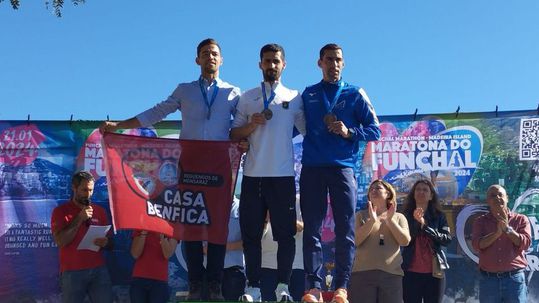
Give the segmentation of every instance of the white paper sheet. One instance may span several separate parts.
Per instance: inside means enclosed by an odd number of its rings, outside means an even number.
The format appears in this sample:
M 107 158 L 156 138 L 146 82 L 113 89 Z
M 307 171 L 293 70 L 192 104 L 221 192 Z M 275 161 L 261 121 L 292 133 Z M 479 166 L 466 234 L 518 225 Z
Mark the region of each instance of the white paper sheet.
M 76 248 L 80 250 L 85 249 L 91 250 L 97 252 L 100 248 L 100 247 L 94 244 L 94 240 L 97 238 L 105 237 L 107 233 L 110 229 L 111 225 L 100 226 L 96 225 L 90 225 L 88 230 L 87 232 L 79 244 L 78 248 Z

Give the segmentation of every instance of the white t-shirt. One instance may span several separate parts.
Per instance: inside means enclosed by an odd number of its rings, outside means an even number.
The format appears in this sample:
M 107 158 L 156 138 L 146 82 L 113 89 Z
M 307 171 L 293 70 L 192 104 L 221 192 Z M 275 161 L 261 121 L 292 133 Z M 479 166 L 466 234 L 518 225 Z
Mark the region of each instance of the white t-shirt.
M 243 170 L 243 175 L 251 177 L 270 177 L 295 176 L 294 165 L 292 134 L 294 125 L 301 134 L 305 134 L 305 122 L 302 98 L 298 91 L 288 89 L 279 83 L 274 84 L 275 97 L 268 107 L 273 113 L 273 117 L 264 125 L 260 125 L 247 138 L 250 145 L 247 153 Z M 255 113 L 261 113 L 264 109 L 264 104 L 261 85 L 242 94 L 237 105 L 236 112 L 232 127 L 240 127 L 250 122 L 250 117 Z M 271 93 L 271 85 L 265 82 L 267 98 Z

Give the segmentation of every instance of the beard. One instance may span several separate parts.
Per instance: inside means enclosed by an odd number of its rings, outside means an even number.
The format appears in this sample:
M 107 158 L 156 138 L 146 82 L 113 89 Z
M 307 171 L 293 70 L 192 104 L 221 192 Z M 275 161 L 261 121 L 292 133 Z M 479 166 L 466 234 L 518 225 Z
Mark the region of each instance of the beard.
M 90 205 L 91 201 L 90 203 L 90 198 L 88 197 L 82 196 L 78 196 L 76 197 L 75 198 L 75 199 L 78 203 L 86 206 Z
M 279 78 L 280 75 L 278 71 L 276 70 L 269 69 L 265 71 L 264 70 L 263 77 L 264 75 L 264 80 L 270 82 L 276 82 Z

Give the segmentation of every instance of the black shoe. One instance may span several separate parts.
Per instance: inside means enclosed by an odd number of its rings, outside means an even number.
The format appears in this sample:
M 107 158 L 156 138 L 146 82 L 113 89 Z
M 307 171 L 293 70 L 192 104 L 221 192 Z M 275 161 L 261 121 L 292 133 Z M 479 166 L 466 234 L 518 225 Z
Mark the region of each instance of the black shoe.
M 189 291 L 188 295 L 186 299 L 188 301 L 201 301 L 202 297 L 202 283 L 198 281 L 193 281 L 195 282 L 189 282 Z
M 208 284 L 208 297 L 209 301 L 223 301 L 225 300 L 222 294 L 221 287 L 221 282 L 217 281 L 210 281 Z

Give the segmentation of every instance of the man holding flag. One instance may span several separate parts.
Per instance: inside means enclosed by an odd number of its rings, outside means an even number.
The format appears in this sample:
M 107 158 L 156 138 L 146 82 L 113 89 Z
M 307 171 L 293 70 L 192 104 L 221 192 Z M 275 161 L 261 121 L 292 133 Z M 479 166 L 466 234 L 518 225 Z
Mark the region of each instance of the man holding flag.
M 215 39 L 205 39 L 198 44 L 196 62 L 200 66 L 201 74 L 197 80 L 189 83 L 181 83 L 167 99 L 135 117 L 119 122 L 104 122 L 99 129 L 103 132 L 113 132 L 118 129 L 135 128 L 152 125 L 162 120 L 169 114 L 179 109 L 182 113 L 182 128 L 179 139 L 223 141 L 229 140 L 229 132 L 231 117 L 235 114 L 235 110 L 240 94 L 240 89 L 219 79 L 219 69 L 222 64 L 221 48 Z M 202 291 L 202 282 L 204 274 L 203 261 L 203 245 L 201 241 L 185 241 L 185 251 L 188 270 L 189 290 L 188 301 L 199 300 L 207 296 Z M 221 292 L 221 279 L 227 245 L 208 242 L 206 274 L 208 282 L 208 290 L 207 299 L 214 301 L 223 300 Z M 228 203 L 232 201 L 222 201 Z

